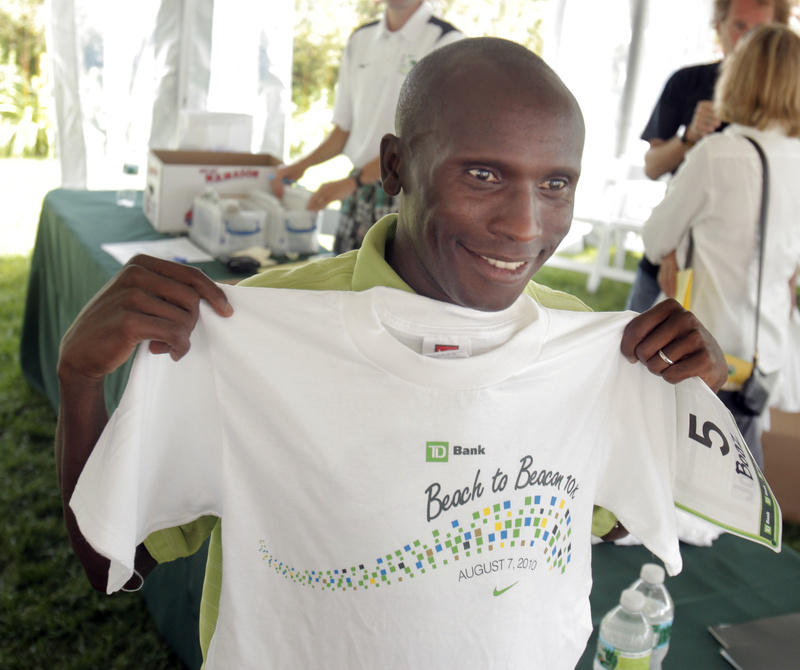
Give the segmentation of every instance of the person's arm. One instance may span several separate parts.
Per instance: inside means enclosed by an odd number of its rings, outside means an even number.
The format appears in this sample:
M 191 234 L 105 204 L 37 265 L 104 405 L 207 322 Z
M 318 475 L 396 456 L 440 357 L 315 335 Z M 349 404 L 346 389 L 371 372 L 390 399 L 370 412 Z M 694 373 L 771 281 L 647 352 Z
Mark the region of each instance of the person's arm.
M 279 198 L 283 196 L 283 180 L 297 181 L 302 178 L 305 173 L 309 168 L 327 161 L 341 154 L 350 133 L 335 124 L 333 129 L 319 145 L 310 153 L 292 164 L 279 166 L 276 170 L 272 183 L 272 190 L 275 196 Z
M 675 135 L 670 138 L 652 138 L 648 140 L 650 146 L 644 157 L 646 175 L 654 180 L 669 172 L 675 171 L 684 159 L 689 149 L 705 136 L 716 131 L 722 123 L 714 109 L 712 101 L 705 100 L 697 103 L 691 123 L 685 131 L 683 140 L 680 136 Z
M 671 180 L 664 197 L 652 210 L 642 229 L 642 237 L 646 256 L 652 263 L 659 265 L 666 256 L 677 250 L 682 253 L 692 227 L 706 221 L 713 206 L 713 185 L 716 177 L 712 160 L 713 145 L 723 138 L 712 138 L 692 151 Z
M 59 381 L 60 403 L 55 446 L 56 466 L 66 525 L 70 541 L 94 588 L 105 591 L 109 562 L 95 552 L 80 533 L 69 503 L 80 475 L 108 420 L 104 391 L 104 377 L 117 369 L 131 356 L 139 343 L 150 340 L 150 350 L 157 354 L 168 353 L 175 361 L 183 357 L 190 347 L 189 337 L 197 319 L 200 300 L 205 299 L 220 316 L 231 316 L 232 309 L 221 289 L 196 268 L 144 256 L 136 256 L 86 305 L 62 339 L 57 370 Z M 156 564 L 141 545 L 137 550 L 136 570 L 144 577 Z
M 674 171 L 684 159 L 686 153 L 690 147 L 676 135 L 668 140 L 656 138 L 649 141 L 649 147 L 645 154 L 644 161 L 645 174 L 651 179 L 656 180 L 665 174 Z
M 319 211 L 332 202 L 345 199 L 354 193 L 358 188 L 358 184 L 354 177 L 348 175 L 342 179 L 322 184 L 312 196 L 307 207 L 310 211 Z M 363 166 L 359 180 L 362 185 L 380 180 L 380 159 L 377 157 Z

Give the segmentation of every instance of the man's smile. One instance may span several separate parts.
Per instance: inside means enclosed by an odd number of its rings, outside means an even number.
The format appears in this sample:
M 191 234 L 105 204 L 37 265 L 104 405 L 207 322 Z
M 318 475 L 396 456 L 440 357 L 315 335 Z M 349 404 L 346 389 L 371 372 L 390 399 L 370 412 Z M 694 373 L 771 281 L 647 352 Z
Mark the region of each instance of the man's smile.
M 492 258 L 485 256 L 478 254 L 491 265 L 498 268 L 508 270 L 516 270 L 525 265 L 526 261 L 520 261 L 514 262 L 504 261 Z

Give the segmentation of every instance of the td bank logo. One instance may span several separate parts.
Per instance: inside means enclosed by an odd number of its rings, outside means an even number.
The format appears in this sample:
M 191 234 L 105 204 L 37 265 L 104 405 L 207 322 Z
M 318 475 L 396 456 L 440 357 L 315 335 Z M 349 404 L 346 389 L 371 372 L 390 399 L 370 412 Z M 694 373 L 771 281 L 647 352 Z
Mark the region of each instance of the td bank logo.
M 426 442 L 426 462 L 448 462 L 449 450 L 449 442 Z
M 426 442 L 426 462 L 433 463 L 445 463 L 449 461 L 450 454 L 455 457 L 464 456 L 482 456 L 486 454 L 485 448 L 480 445 L 473 447 L 466 447 L 458 445 L 454 445 L 450 448 L 449 442 Z

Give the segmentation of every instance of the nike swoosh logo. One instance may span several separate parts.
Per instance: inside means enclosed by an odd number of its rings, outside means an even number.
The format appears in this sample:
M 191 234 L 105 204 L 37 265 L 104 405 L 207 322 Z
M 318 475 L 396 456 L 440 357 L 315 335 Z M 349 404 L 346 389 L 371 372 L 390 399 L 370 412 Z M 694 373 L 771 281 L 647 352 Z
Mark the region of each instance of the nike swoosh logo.
M 515 583 L 503 589 L 499 590 L 495 587 L 492 595 L 496 597 L 501 595 L 510 589 L 518 583 L 519 582 L 515 582 Z

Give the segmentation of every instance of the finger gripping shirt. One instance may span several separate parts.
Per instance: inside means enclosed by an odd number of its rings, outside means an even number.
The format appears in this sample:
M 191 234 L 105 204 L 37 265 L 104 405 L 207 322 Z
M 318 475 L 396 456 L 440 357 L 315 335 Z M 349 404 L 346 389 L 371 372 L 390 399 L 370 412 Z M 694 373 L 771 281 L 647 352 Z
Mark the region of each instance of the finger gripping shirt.
M 223 320 L 203 304 L 189 353 L 178 363 L 140 347 L 125 394 L 84 470 L 71 503 L 86 540 L 112 561 L 107 591 L 117 591 L 132 574 L 135 548 L 149 533 L 207 515 L 221 516 L 224 561 L 219 621 L 209 651 L 206 668 L 575 667 L 590 633 L 590 529 L 594 502 L 608 508 L 675 573 L 680 567 L 672 494 L 679 395 L 710 393 L 697 379 L 673 387 L 621 356 L 618 342 L 630 315 L 561 312 L 542 308 L 526 295 L 502 312 L 478 312 L 384 287 L 358 293 L 225 287 L 236 314 Z

